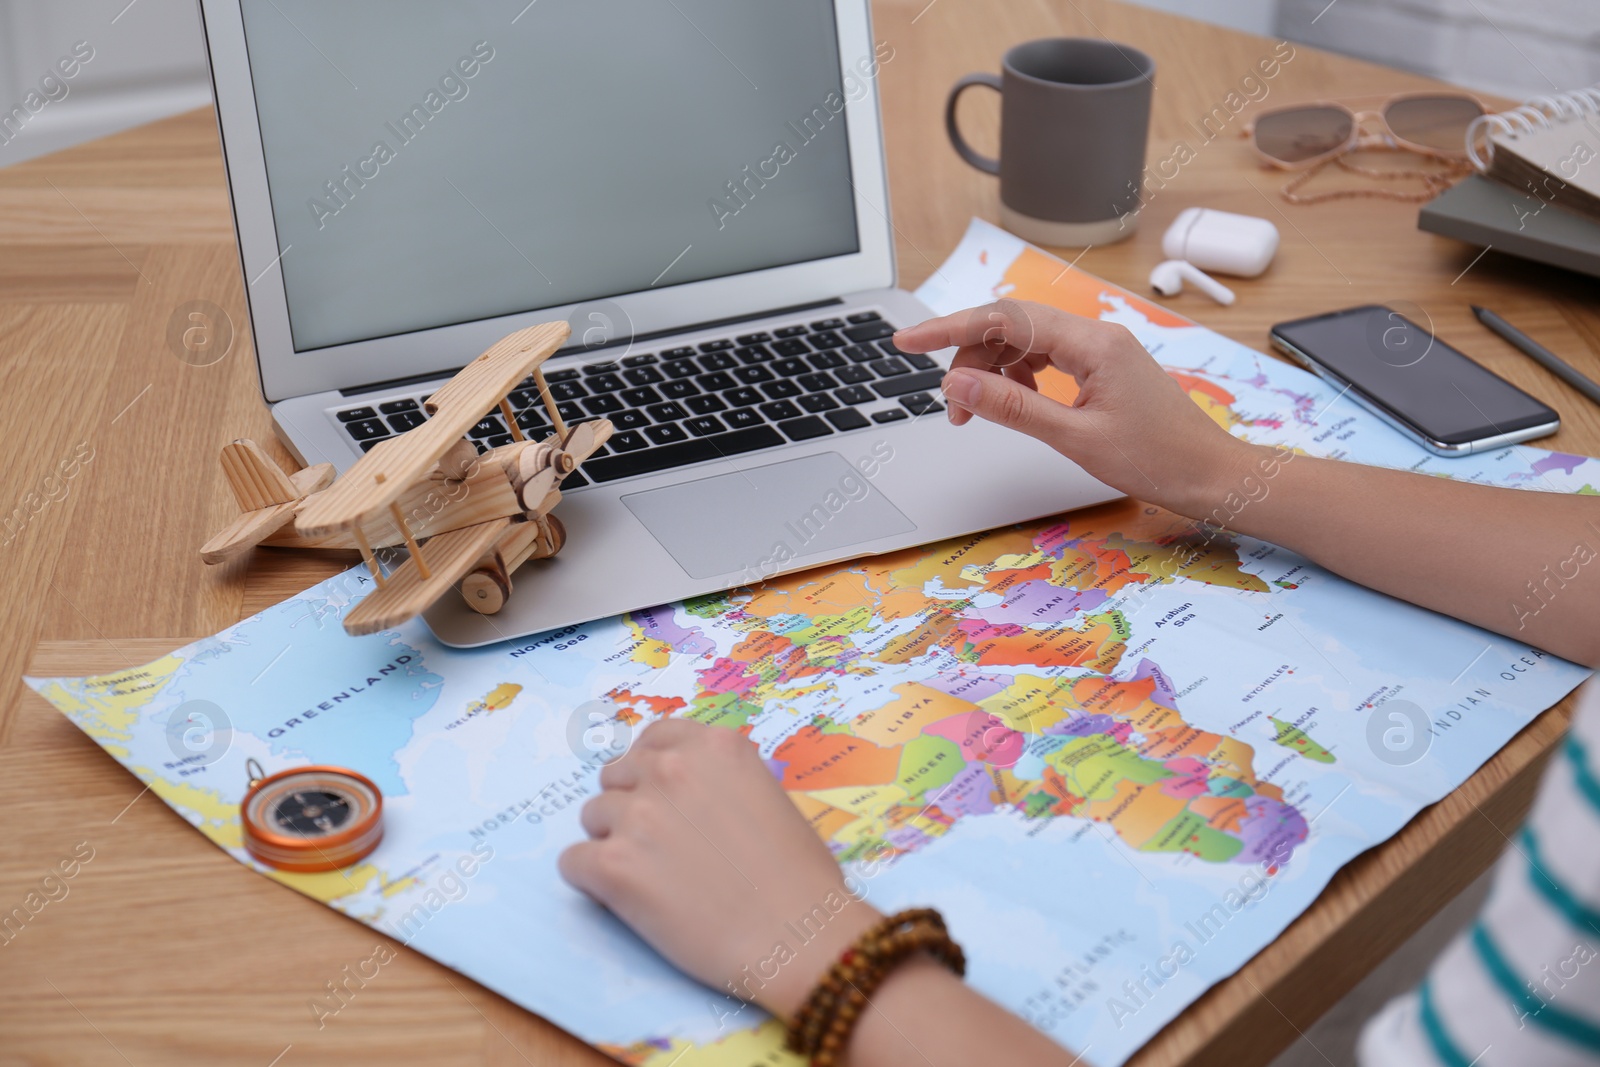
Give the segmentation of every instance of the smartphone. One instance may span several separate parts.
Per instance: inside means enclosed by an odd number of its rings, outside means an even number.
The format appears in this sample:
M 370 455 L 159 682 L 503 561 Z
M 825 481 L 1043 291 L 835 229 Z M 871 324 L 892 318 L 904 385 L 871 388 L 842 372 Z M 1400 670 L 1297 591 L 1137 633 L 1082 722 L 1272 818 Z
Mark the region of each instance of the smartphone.
M 1443 456 L 1458 456 L 1490 450 L 1552 434 L 1559 428 L 1559 413 L 1433 336 L 1431 332 L 1384 305 L 1367 305 L 1277 324 L 1269 332 L 1274 347 L 1333 384 L 1430 451 Z

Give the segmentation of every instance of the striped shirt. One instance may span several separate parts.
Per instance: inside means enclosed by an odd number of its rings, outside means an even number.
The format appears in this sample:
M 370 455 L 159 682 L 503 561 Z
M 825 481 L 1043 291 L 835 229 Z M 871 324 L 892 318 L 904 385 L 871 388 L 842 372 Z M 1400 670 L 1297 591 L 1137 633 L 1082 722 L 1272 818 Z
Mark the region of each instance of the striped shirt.
M 1495 869 L 1491 892 L 1476 920 L 1448 945 L 1417 989 L 1392 1001 L 1365 1026 L 1358 1048 L 1361 1067 L 1529 1067 L 1594 1067 L 1600 1063 L 1600 683 L 1587 684 L 1568 735 L 1551 758 L 1527 823 L 1516 835 Z

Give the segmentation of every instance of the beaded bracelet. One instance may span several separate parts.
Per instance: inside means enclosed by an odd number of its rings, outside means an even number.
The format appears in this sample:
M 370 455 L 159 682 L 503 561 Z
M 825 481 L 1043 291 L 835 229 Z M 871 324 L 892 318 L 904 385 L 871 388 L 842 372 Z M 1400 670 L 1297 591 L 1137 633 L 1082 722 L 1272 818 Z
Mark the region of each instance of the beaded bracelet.
M 917 951 L 926 951 L 958 976 L 965 976 L 965 956 L 959 945 L 950 938 L 942 916 L 932 908 L 906 910 L 885 918 L 863 933 L 820 980 L 787 1028 L 787 1048 L 809 1058 L 813 1067 L 836 1067 L 855 1024 L 871 996 L 898 964 Z

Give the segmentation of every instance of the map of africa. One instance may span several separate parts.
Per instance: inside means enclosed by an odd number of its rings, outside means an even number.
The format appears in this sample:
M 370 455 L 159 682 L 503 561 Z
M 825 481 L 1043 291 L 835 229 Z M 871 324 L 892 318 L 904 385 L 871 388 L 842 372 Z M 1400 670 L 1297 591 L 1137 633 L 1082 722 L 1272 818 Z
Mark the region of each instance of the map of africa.
M 346 636 L 338 620 L 371 586 L 359 567 L 147 666 L 91 678 L 29 679 L 30 684 L 232 858 L 444 963 L 631 1064 L 789 1063 L 776 1022 L 679 974 L 610 915 L 559 880 L 555 857 L 582 834 L 577 815 L 602 766 L 653 720 L 677 714 L 744 734 L 876 907 L 938 906 L 967 950 L 972 984 L 1097 1064 L 1119 1064 L 1210 985 L 1237 969 L 1298 916 L 1347 860 L 1386 838 L 1461 781 L 1590 672 L 1524 645 L 1363 590 L 1280 548 L 1130 501 L 774 580 L 763 585 L 469 651 L 440 645 L 420 620 L 368 638 Z M 1597 461 L 1521 447 L 1463 460 L 1431 457 L 1309 375 L 1230 342 L 978 222 L 920 295 L 940 312 L 1011 294 L 1126 323 L 1206 411 L 1235 435 L 1301 452 L 1528 488 L 1593 493 Z M 345 871 L 303 876 L 261 868 L 243 851 L 238 814 L 251 758 L 270 772 L 313 762 L 353 767 L 377 782 L 385 797 L 385 839 L 368 859 Z M 1421 716 L 1401 749 L 1372 740 L 1407 725 L 1401 706 Z M 1058 377 L 1044 387 L 1067 398 L 1073 383 Z M 339 1005 L 309 1001 L 318 1018 Z

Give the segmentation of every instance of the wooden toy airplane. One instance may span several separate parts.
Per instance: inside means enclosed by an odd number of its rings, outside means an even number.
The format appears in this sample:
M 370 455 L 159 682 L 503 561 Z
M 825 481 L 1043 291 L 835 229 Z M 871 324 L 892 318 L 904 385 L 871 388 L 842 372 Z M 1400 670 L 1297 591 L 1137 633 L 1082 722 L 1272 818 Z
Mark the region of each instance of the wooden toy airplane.
M 343 618 L 346 631 L 357 636 L 396 626 L 426 609 L 458 581 L 467 604 L 485 615 L 499 611 L 511 594 L 511 574 L 526 561 L 555 555 L 565 542 L 565 529 L 550 512 L 562 499 L 558 483 L 587 460 L 613 433 L 609 419 L 565 425 L 542 372 L 542 365 L 571 334 L 568 324 L 544 323 L 510 334 L 480 355 L 425 401 L 428 420 L 403 434 L 380 442 L 339 478 L 327 462 L 288 475 L 252 440 L 236 440 L 223 448 L 220 460 L 242 514 L 201 547 L 202 559 L 210 565 L 232 559 L 258 544 L 303 548 L 359 550 L 378 587 Z M 515 419 L 507 396 L 531 375 L 555 432 L 540 442 L 526 438 Z M 497 407 L 514 439 L 479 456 L 466 431 Z M 382 573 L 374 549 L 404 544 L 410 557 L 389 575 Z

